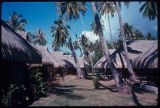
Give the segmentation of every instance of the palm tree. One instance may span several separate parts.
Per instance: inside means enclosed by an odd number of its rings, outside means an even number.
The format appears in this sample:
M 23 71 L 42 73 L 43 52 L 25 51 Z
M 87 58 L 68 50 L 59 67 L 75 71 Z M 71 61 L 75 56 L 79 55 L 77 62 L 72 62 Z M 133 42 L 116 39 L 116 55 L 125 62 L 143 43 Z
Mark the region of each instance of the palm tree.
M 99 31 L 98 30 L 99 26 L 95 23 L 95 20 L 93 20 L 90 26 L 91 26 L 91 30 L 92 30 L 94 34 L 98 34 Z M 104 30 L 104 23 L 102 19 L 100 22 L 102 26 L 102 30 Z
M 139 39 L 144 39 L 143 33 L 138 29 L 135 29 L 133 26 L 128 24 L 129 23 L 124 23 L 123 27 L 124 29 L 125 38 L 128 40 L 138 40 L 136 39 L 141 40 Z M 119 35 L 120 33 L 119 37 L 123 37 L 121 35 L 121 30 L 120 32 Z
M 85 29 L 83 21 L 82 16 L 83 15 L 85 14 L 87 7 L 86 9 L 85 2 L 58 2 L 57 4 L 60 8 L 58 10 L 61 15 L 65 15 L 66 16 L 66 20 L 70 20 L 75 19 L 75 20 L 79 18 L 80 15 L 82 25 L 83 25 L 84 30 Z
M 71 50 L 72 52 L 72 56 L 73 54 L 74 60 L 76 65 L 78 78 L 84 78 L 85 76 L 84 77 L 84 72 L 81 70 L 79 62 L 76 54 L 75 51 L 74 45 L 73 45 L 71 37 L 69 37 L 69 42 L 68 42 Z
M 93 63 L 96 64 L 99 59 L 100 61 L 100 59 L 103 55 L 103 53 L 100 42 L 98 41 L 100 40 L 97 40 L 93 43 L 94 49 L 93 53 L 94 51 L 93 55 L 94 53 L 93 59 Z M 98 50 L 97 51 L 97 49 L 98 49 Z
M 128 23 L 124 23 L 123 27 L 124 29 L 124 33 L 127 40 L 129 40 L 134 39 L 134 35 L 133 37 L 134 31 L 133 26 L 129 25 Z M 120 32 L 120 34 L 121 34 L 121 33 Z
M 66 30 L 70 28 L 71 27 L 67 25 L 65 26 L 64 27 L 64 23 L 60 17 L 58 20 L 54 21 L 54 25 L 52 27 L 51 25 L 51 30 L 52 36 L 54 39 L 52 43 L 52 46 L 56 52 L 58 50 L 66 44 L 67 39 L 69 36 L 68 30 Z
M 114 79 L 116 83 L 116 85 L 118 89 L 118 90 L 122 90 L 123 89 L 123 85 L 124 83 L 121 76 L 120 75 L 120 74 L 115 67 L 110 57 L 109 50 L 105 40 L 104 35 L 102 29 L 102 24 L 101 26 L 99 15 L 98 15 L 96 6 L 94 2 L 91 2 L 92 9 L 94 17 L 95 23 L 98 27 L 97 29 L 98 33 L 97 31 L 98 34 L 97 35 L 99 36 L 101 45 L 102 47 L 103 53 L 104 51 L 105 56 L 108 61 L 109 66 L 112 73 Z
M 60 16 L 64 16 L 64 15 L 66 16 L 66 20 L 78 19 L 79 17 L 80 11 L 83 15 L 85 12 L 85 7 L 84 7 L 85 5 L 84 4 L 86 3 L 82 2 L 62 2 L 60 3 L 61 2 L 57 3 L 59 14 L 60 12 Z M 75 56 L 74 59 L 75 57 L 75 62 L 77 66 L 78 77 L 81 78 L 81 77 L 84 78 L 84 75 L 81 69 L 80 68 L 78 60 L 75 52 L 73 44 L 71 40 L 71 36 L 69 40 L 69 41 L 71 48 L 73 56 Z
M 85 2 L 58 2 L 58 4 L 60 7 L 61 15 L 65 15 L 66 16 L 66 20 L 77 19 L 79 18 L 80 14 L 81 11 L 82 15 L 86 14 L 85 13 L 86 7 L 85 6 Z
M 28 32 L 26 37 L 27 41 L 29 41 L 31 44 L 34 37 L 35 37 L 34 34 L 33 34 L 30 32 Z
M 155 40 L 155 39 L 149 31 L 145 37 L 146 40 Z
M 128 51 L 126 43 L 125 35 L 123 25 L 122 17 L 120 11 L 120 3 L 118 2 L 113 3 L 115 4 L 117 15 L 118 13 L 118 16 L 120 28 L 122 38 L 124 53 L 125 51 L 125 57 L 127 64 L 128 70 L 130 74 L 130 81 L 136 82 L 137 80 L 135 73 L 133 71 L 129 58 Z
M 105 3 L 101 3 L 100 6 L 99 11 L 101 15 L 105 15 L 105 17 L 107 13 L 108 17 L 108 22 L 110 34 L 111 39 L 112 43 L 110 44 L 112 44 L 112 48 L 114 48 L 113 40 L 111 28 L 109 16 L 110 13 L 113 18 L 114 16 L 115 11 L 116 11 L 114 7 L 111 3 L 107 2 L 103 2 Z
M 20 31 L 25 31 L 25 27 L 24 29 L 25 25 L 26 23 L 27 25 L 27 20 L 22 18 L 24 17 L 20 14 L 16 14 L 18 13 L 14 12 L 10 15 L 10 19 L 7 21 L 6 21 L 9 26 L 15 31 L 17 32 Z
M 91 51 L 92 52 L 94 48 L 93 47 L 93 43 L 88 40 L 86 36 L 85 38 L 85 35 L 82 35 L 80 39 L 80 42 L 86 55 L 88 56 L 91 64 L 91 72 L 94 73 L 94 68 L 92 59 L 91 55 Z
M 146 39 L 145 38 L 143 34 L 139 29 L 135 29 L 134 34 L 135 39 L 142 40 Z
M 71 55 L 69 51 L 65 51 L 64 54 L 65 55 Z
M 47 41 L 44 37 L 44 31 L 43 33 L 42 29 L 39 28 L 36 33 L 35 35 L 35 39 L 33 41 L 34 44 L 37 45 L 42 45 L 43 46 L 47 44 Z
M 83 21 L 82 15 L 84 15 L 86 11 L 86 9 L 85 2 L 61 2 L 63 3 L 58 3 L 59 7 L 60 7 L 59 11 L 61 12 L 58 12 L 62 14 L 60 15 L 65 15 L 66 16 L 66 20 L 70 20 L 75 19 L 75 20 L 79 18 L 80 15 L 81 22 L 83 26 L 84 31 L 85 33 L 85 27 Z M 74 30 L 75 34 L 76 32 L 76 30 L 74 24 L 72 23 Z M 77 34 L 76 35 L 77 37 Z
M 79 49 L 81 53 L 81 57 L 83 54 L 83 53 L 80 42 L 77 40 L 73 42 L 73 45 L 76 50 Z
M 148 18 L 150 19 L 148 20 L 155 20 L 157 18 L 158 14 L 157 3 L 153 1 L 148 1 L 146 2 L 140 7 L 139 12 L 141 12 L 143 16 L 143 17 Z

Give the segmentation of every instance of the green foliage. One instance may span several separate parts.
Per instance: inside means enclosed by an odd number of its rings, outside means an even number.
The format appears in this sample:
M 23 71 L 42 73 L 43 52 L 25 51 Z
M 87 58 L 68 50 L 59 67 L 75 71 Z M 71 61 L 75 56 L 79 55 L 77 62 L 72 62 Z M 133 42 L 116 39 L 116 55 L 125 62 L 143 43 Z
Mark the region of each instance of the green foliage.
M 35 35 L 35 39 L 33 40 L 33 44 L 37 45 L 36 44 L 43 46 L 45 46 L 47 43 L 47 41 L 44 36 L 45 36 L 44 31 L 43 33 L 42 29 L 39 28 L 36 33 Z
M 13 101 L 14 102 L 12 98 L 12 95 L 17 93 L 19 91 L 23 91 L 23 92 L 27 89 L 23 86 L 25 85 L 19 85 L 19 86 L 15 84 L 10 84 L 9 88 L 6 89 L 8 90 L 1 89 L 1 100 L 2 106 L 4 106 L 8 107 L 12 106 Z M 22 101 L 24 100 L 20 100 L 16 101 L 16 103 L 22 104 Z
M 145 38 L 143 33 L 138 29 L 137 29 L 131 25 L 127 23 L 124 23 L 123 28 L 124 26 L 124 32 L 126 40 L 144 40 Z M 119 35 L 120 39 L 122 36 L 121 35 L 121 31 L 119 31 Z
M 66 55 L 70 55 L 72 54 L 68 51 L 66 51 L 62 54 Z
M 7 21 L 6 21 L 9 26 L 15 31 L 17 32 L 18 31 L 25 31 L 25 25 L 27 24 L 27 20 L 23 18 L 23 16 L 22 15 L 15 12 L 13 12 L 10 16 L 9 20 Z
M 66 20 L 77 19 L 79 18 L 80 14 L 84 15 L 86 11 L 86 7 L 85 2 L 59 2 L 59 5 L 58 5 L 61 12 L 60 12 L 62 16 L 65 16 L 66 18 Z
M 146 40 L 156 40 L 156 39 L 149 31 L 145 37 Z
M 100 84 L 99 86 L 99 78 L 97 77 L 94 79 L 93 80 L 94 87 L 95 89 L 99 88 Z
M 32 71 L 30 76 L 31 80 L 31 85 L 33 88 L 33 92 L 36 98 L 37 97 L 43 96 L 47 94 L 49 88 L 48 83 L 44 81 L 43 75 L 41 71 L 38 69 L 36 69 Z
M 55 25 L 51 26 L 51 31 L 50 31 L 52 34 L 53 39 L 52 43 L 52 47 L 53 47 L 55 51 L 59 50 L 60 48 L 67 44 L 67 39 L 69 36 L 68 28 L 69 30 L 70 28 L 70 26 L 66 25 L 62 19 L 60 18 L 58 19 L 55 21 L 54 20 L 54 24 Z
M 94 43 L 93 47 L 94 45 L 94 55 L 92 56 L 93 58 L 92 57 L 93 63 L 93 64 L 97 63 L 98 60 L 102 57 L 103 57 L 103 52 L 99 41 L 98 40 Z
M 92 30 L 94 34 L 99 35 L 99 28 L 100 30 L 99 26 L 101 25 L 103 31 L 104 29 L 104 21 L 102 19 L 99 24 L 99 25 L 94 21 L 96 20 L 93 20 L 91 25 L 89 26 L 91 26 L 91 30 Z
M 139 12 L 141 12 L 144 18 L 148 18 L 149 20 L 153 20 L 157 19 L 158 15 L 158 7 L 157 9 L 158 5 L 157 7 L 157 2 L 149 1 L 145 1 L 147 2 L 143 3 L 139 10 Z

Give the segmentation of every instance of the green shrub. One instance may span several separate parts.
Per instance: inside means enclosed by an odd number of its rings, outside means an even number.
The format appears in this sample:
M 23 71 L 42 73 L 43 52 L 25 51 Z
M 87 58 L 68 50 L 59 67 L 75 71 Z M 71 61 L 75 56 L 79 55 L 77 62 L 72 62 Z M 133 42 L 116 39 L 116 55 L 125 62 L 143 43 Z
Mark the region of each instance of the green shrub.
M 2 106 L 4 106 L 8 107 L 13 106 L 14 103 L 14 105 L 19 104 L 23 104 L 24 99 L 23 101 L 23 99 L 15 100 L 19 98 L 16 98 L 19 96 L 15 94 L 18 94 L 18 91 L 20 91 L 24 92 L 25 90 L 25 89 L 24 85 L 19 85 L 19 86 L 15 84 L 10 84 L 9 88 L 7 90 L 1 89 L 1 102 Z M 13 97 L 14 94 L 15 97 Z
M 44 77 L 42 73 L 39 69 L 34 69 L 36 70 L 32 70 L 30 77 L 31 79 L 31 84 L 33 91 L 32 91 L 36 98 L 43 96 L 47 94 L 49 88 L 48 83 L 44 81 Z
M 100 84 L 99 86 L 99 78 L 95 77 L 97 78 L 93 79 L 94 88 L 96 89 L 99 88 Z

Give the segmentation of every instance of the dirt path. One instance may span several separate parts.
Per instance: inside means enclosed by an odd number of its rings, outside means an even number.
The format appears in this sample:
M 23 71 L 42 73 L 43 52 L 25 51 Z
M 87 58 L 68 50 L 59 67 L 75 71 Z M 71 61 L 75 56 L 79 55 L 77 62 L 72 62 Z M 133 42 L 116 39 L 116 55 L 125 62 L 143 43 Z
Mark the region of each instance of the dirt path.
M 150 93 L 145 93 L 139 94 L 141 93 L 136 93 L 137 98 L 137 102 L 134 102 L 133 99 L 132 95 L 129 95 L 119 94 L 116 90 L 114 83 L 114 81 L 103 81 L 99 82 L 101 83 L 107 87 L 109 88 L 106 88 L 102 87 L 99 89 L 98 90 L 94 89 L 92 80 L 79 80 L 74 76 L 68 75 L 70 76 L 66 76 L 64 84 L 64 86 L 60 86 L 55 88 L 49 95 L 49 96 L 45 98 L 41 98 L 37 101 L 32 104 L 31 106 L 134 106 L 138 104 L 139 105 L 150 106 L 155 105 L 154 101 L 155 99 L 155 95 Z

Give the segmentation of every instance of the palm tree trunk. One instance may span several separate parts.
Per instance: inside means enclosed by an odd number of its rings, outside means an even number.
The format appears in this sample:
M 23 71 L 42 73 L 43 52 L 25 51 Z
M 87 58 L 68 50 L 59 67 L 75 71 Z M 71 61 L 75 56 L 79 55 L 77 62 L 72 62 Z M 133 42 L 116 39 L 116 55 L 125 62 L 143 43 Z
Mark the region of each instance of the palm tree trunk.
M 113 39 L 111 29 L 109 16 L 109 12 L 108 14 L 108 23 L 110 32 L 111 42 L 112 40 L 111 44 L 113 49 L 114 49 Z
M 91 72 L 94 73 L 94 68 L 92 59 L 90 53 L 90 51 L 88 50 L 90 62 L 91 62 Z M 86 36 L 86 31 L 83 20 L 81 13 L 80 15 L 81 23 L 82 23 L 85 36 Z
M 91 65 L 91 72 L 94 73 L 94 69 L 93 62 L 91 56 L 89 49 L 88 52 Z
M 84 74 L 80 67 L 76 54 L 74 49 L 73 44 L 71 41 L 71 37 L 70 36 L 69 42 L 72 53 L 72 54 L 74 58 L 75 64 L 76 64 L 77 74 L 78 78 L 84 78 Z M 58 2 L 57 4 L 58 10 L 60 14 L 61 16 L 62 14 L 59 7 Z M 66 23 L 64 19 L 64 26 L 66 26 Z M 63 17 L 62 16 L 62 18 L 63 18 Z
M 83 51 L 80 45 L 80 48 L 81 56 L 83 56 Z
M 108 62 L 111 72 L 116 84 L 116 88 L 117 86 L 118 90 L 121 90 L 123 87 L 123 83 L 124 83 L 122 79 L 122 77 L 120 77 L 120 74 L 115 67 L 112 61 L 111 60 L 109 53 L 108 47 L 105 41 L 105 40 L 102 29 L 102 25 L 101 25 L 99 17 L 97 11 L 96 7 L 94 2 L 91 2 L 91 4 L 94 16 L 95 21 L 97 25 L 99 25 L 100 30 L 99 33 L 100 42 L 102 47 L 102 49 Z
M 77 55 L 76 55 L 74 47 L 72 42 L 70 42 L 71 44 L 71 50 L 74 57 L 74 59 L 76 66 L 77 70 L 78 78 L 84 78 L 84 74 L 80 67 L 79 62 L 77 58 Z M 74 27 L 74 31 L 76 34 L 76 29 L 74 25 L 74 23 L 72 23 L 73 29 Z
M 80 67 L 77 57 L 75 51 L 73 44 L 71 41 L 71 37 L 70 36 L 69 42 L 72 53 L 72 54 L 74 58 L 74 60 L 76 65 L 77 73 L 78 78 L 84 78 L 84 74 Z
M 115 4 L 117 8 L 117 12 L 119 20 L 120 28 L 122 35 L 123 44 L 123 48 L 125 53 L 125 57 L 127 64 L 128 70 L 130 74 L 130 80 L 132 81 L 136 81 L 137 79 L 135 73 L 133 71 L 130 61 L 127 48 L 125 37 L 124 33 L 123 24 L 122 17 L 120 12 L 120 8 L 119 7 L 118 2 L 116 3 Z

